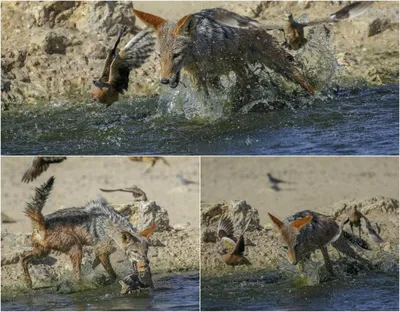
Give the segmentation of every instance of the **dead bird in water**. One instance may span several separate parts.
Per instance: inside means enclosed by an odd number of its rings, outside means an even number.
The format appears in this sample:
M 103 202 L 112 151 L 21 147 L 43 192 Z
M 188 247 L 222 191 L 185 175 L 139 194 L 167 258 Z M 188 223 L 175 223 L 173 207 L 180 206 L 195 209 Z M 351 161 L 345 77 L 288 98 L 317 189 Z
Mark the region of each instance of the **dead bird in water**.
M 154 39 L 152 36 L 152 30 L 147 28 L 141 31 L 130 40 L 122 50 L 117 49 L 119 43 L 125 32 L 125 26 L 119 33 L 116 42 L 106 58 L 104 68 L 99 80 L 93 80 L 94 87 L 90 92 L 92 99 L 106 105 L 107 108 L 119 99 L 119 94 L 124 94 L 124 91 L 128 90 L 129 76 L 131 70 L 141 67 L 154 50 Z

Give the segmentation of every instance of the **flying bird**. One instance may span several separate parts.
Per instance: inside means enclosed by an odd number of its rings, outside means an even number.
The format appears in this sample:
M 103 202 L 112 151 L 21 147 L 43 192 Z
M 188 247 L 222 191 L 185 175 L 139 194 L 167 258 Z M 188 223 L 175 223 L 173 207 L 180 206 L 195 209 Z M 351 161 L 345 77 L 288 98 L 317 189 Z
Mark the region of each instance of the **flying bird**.
M 183 175 L 177 174 L 176 176 L 178 179 L 179 183 L 183 185 L 198 184 L 198 183 L 187 179 L 182 176 Z
M 99 80 L 93 80 L 93 84 L 94 86 L 90 92 L 92 99 L 106 105 L 107 108 L 119 99 L 119 94 L 124 94 L 124 91 L 128 90 L 129 76 L 131 70 L 141 67 L 154 50 L 154 46 L 155 44 L 151 29 L 147 28 L 141 31 L 130 40 L 121 51 L 117 48 L 121 39 L 124 35 L 125 27 L 120 30 L 113 48 L 109 52 L 105 62 L 104 68 Z
M 154 167 L 157 162 L 160 161 L 164 163 L 165 165 L 170 166 L 169 162 L 163 157 L 159 157 L 155 156 L 152 157 L 148 156 L 132 156 L 127 158 L 129 158 L 129 160 L 139 162 L 146 162 L 150 163 L 150 166 L 144 171 L 145 173 L 149 171 L 152 167 Z
M 104 189 L 100 188 L 101 191 L 106 192 L 118 192 L 116 191 L 132 193 L 133 196 L 135 201 L 147 201 L 147 197 L 145 192 L 141 189 L 135 185 L 133 186 L 128 188 L 114 189 Z
M 40 174 L 44 172 L 49 168 L 50 164 L 59 163 L 60 163 L 67 159 L 67 157 L 45 157 L 35 156 L 32 160 L 30 165 L 24 174 L 22 178 L 22 182 L 28 183 L 36 179 Z
M 260 23 L 255 20 L 248 17 L 243 17 L 234 13 L 232 14 L 228 11 L 222 11 L 215 16 L 216 21 L 231 27 L 240 28 L 261 28 L 265 30 L 279 30 L 283 31 L 285 39 L 283 45 L 290 50 L 297 50 L 304 46 L 307 41 L 304 36 L 304 27 L 313 26 L 323 24 L 336 23 L 345 19 L 350 19 L 360 15 L 366 11 L 373 3 L 368 1 L 359 1 L 351 4 L 330 15 L 326 18 L 319 19 L 305 23 L 296 22 L 291 12 L 286 12 L 284 15 L 285 24 L 281 25 L 265 25 Z

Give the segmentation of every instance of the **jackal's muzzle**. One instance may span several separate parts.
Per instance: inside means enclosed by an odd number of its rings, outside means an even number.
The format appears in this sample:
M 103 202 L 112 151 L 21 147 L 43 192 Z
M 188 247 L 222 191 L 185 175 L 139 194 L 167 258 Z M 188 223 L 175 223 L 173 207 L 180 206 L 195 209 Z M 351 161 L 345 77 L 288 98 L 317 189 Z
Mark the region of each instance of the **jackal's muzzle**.
M 180 81 L 180 71 L 178 71 L 173 77 L 172 79 L 165 78 L 161 78 L 160 81 L 163 84 L 169 84 L 170 88 L 176 88 L 178 85 Z

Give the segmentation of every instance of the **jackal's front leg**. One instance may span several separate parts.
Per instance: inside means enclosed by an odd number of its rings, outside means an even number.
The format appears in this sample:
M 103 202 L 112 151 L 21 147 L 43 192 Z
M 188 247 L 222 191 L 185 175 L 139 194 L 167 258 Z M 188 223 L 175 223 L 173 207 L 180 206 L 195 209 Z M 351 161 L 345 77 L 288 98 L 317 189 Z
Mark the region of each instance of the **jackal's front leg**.
M 325 266 L 328 272 L 332 275 L 334 275 L 334 274 L 332 266 L 328 252 L 327 247 L 325 246 L 320 247 L 321 250 L 324 258 Z
M 29 271 L 29 265 L 33 260 L 38 259 L 44 258 L 48 256 L 50 252 L 50 250 L 42 247 L 34 247 L 31 251 L 26 254 L 21 260 L 22 265 L 24 273 L 24 278 L 29 288 L 32 288 L 32 282 Z

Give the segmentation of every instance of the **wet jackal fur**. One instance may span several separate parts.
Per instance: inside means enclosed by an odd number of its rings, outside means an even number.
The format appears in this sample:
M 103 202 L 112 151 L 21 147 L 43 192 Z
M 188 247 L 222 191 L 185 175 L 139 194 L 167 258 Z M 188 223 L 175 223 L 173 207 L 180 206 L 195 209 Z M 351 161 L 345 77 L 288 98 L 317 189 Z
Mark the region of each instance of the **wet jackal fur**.
M 316 92 L 313 86 L 309 84 L 307 80 L 296 68 L 291 61 L 292 57 L 286 52 L 272 36 L 262 30 L 254 30 L 233 28 L 216 21 L 216 16 L 224 9 L 206 9 L 194 14 L 187 15 L 178 21 L 167 21 L 160 17 L 143 12 L 134 10 L 135 15 L 147 25 L 153 28 L 158 38 L 161 62 L 161 83 L 168 84 L 172 89 L 179 85 L 182 68 L 191 79 L 195 87 L 208 93 L 209 88 L 218 88 L 220 76 L 235 71 L 238 87 L 242 90 L 249 90 L 248 85 L 249 65 L 259 63 L 273 70 L 299 85 L 312 95 Z
M 320 249 L 323 255 L 326 269 L 333 275 L 333 271 L 327 247 L 330 244 L 340 252 L 357 260 L 367 265 L 371 265 L 369 261 L 363 258 L 354 251 L 351 245 L 361 247 L 365 249 L 369 249 L 368 244 L 363 240 L 342 230 L 332 217 L 308 210 L 296 213 L 282 221 L 270 214 L 269 215 L 277 230 L 281 237 L 282 244 L 288 253 L 288 259 L 291 264 L 295 265 L 308 258 L 316 249 Z
M 51 214 L 44 216 L 42 210 L 54 184 L 54 176 L 36 190 L 36 193 L 31 202 L 26 205 L 25 214 L 31 219 L 33 228 L 32 239 L 33 249 L 21 260 L 24 272 L 24 277 L 29 287 L 33 287 L 28 268 L 29 264 L 35 259 L 46 257 L 52 249 L 66 254 L 70 257 L 73 267 L 74 278 L 77 282 L 80 278 L 80 270 L 82 259 L 82 250 L 84 246 L 93 246 L 95 254 L 94 267 L 101 263 L 112 279 L 116 279 L 116 274 L 111 265 L 109 257 L 116 249 L 116 245 L 123 249 L 133 266 L 138 262 L 148 263 L 147 255 L 149 244 L 147 239 L 157 226 L 153 226 L 140 233 L 124 218 L 116 212 L 103 200 L 93 201 L 82 207 L 61 209 Z

